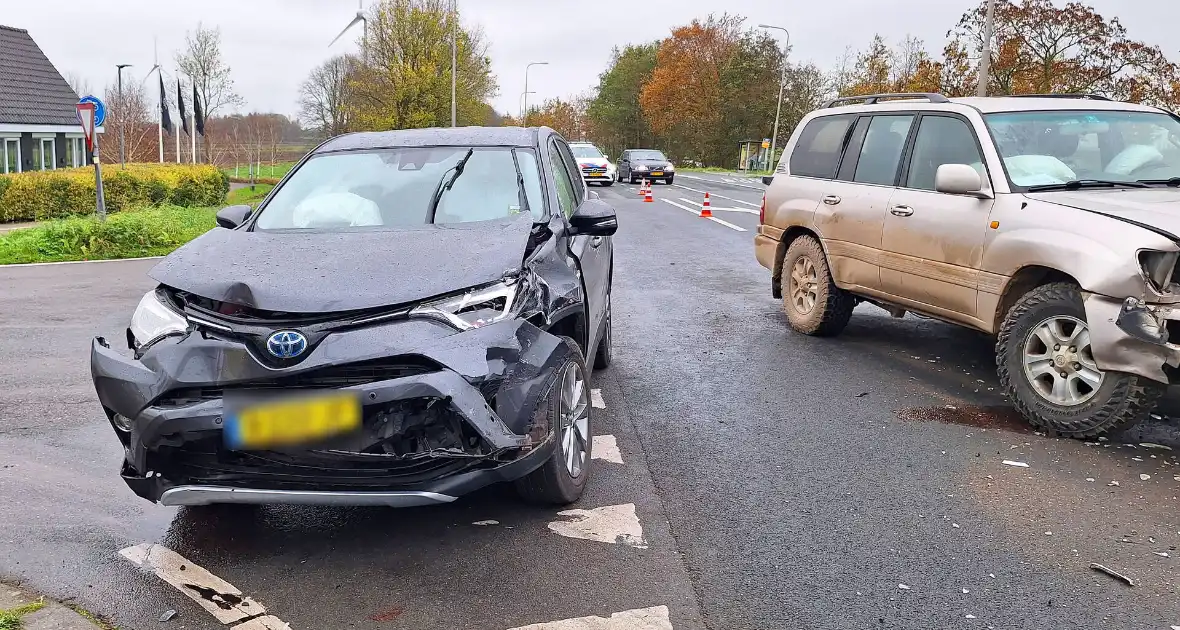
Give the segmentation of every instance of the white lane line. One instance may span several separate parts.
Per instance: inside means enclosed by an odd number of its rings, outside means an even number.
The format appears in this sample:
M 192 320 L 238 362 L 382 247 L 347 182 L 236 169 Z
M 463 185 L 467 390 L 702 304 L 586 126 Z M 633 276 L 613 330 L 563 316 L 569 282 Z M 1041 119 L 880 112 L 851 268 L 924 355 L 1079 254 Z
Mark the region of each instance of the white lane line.
M 618 464 L 623 464 L 621 453 L 619 450 L 615 436 L 611 435 L 598 435 L 593 436 L 592 451 L 592 459 L 602 460 Z
M 634 504 L 606 506 L 589 510 L 575 509 L 558 512 L 558 516 L 566 517 L 571 520 L 554 521 L 547 524 L 549 529 L 562 536 L 613 544 L 621 544 L 643 549 L 648 547 L 641 525 L 637 517 Z
M 604 400 L 602 396 L 601 389 L 591 389 L 591 401 L 592 407 L 600 409 L 605 409 L 606 407 Z
M 111 259 L 87 261 L 66 261 L 39 263 L 24 263 L 0 265 L 0 269 L 18 267 L 51 266 L 64 265 L 87 264 L 126 262 L 163 259 L 163 256 L 154 256 L 152 257 L 124 258 L 120 259 Z
M 273 616 L 268 615 L 266 616 L 252 619 L 239 625 L 233 626 L 233 630 L 291 630 L 291 626 L 285 622 Z
M 739 203 L 756 208 L 761 208 L 760 204 L 753 203 L 710 192 L 711 197 L 716 197 Z M 703 195 L 706 191 L 693 188 L 677 184 L 672 185 L 676 187 L 700 193 Z
M 713 206 L 711 205 L 710 207 L 712 211 L 717 211 L 734 212 L 754 214 L 760 214 L 760 210 L 755 210 L 744 208 L 729 208 Z M 703 202 L 694 201 L 686 198 L 678 198 L 683 202 L 703 208 Z
M 220 623 L 228 625 L 252 619 L 270 625 L 236 626 L 255 630 L 289 628 L 281 620 L 267 616 L 265 607 L 242 594 L 240 590 L 204 569 L 165 547 L 147 542 L 120 550 L 119 554 L 131 562 L 151 571 L 160 578 L 194 601 L 217 619 Z
M 673 630 L 667 606 L 656 606 L 648 608 L 630 610 L 612 614 L 609 618 L 594 616 L 590 616 L 528 625 L 510 629 L 511 630 Z
M 742 232 L 748 231 L 746 229 L 728 222 L 715 217 L 706 217 L 707 219 L 735 230 Z M 687 211 L 699 217 L 700 211 L 680 204 L 676 202 L 663 198 L 660 200 L 669 204 Z
M 752 185 L 744 182 L 740 183 L 737 181 L 728 181 L 723 179 L 721 182 L 726 183 L 730 185 L 762 191 L 765 191 L 765 186 Z M 710 178 L 698 177 L 685 174 L 681 174 L 676 177 L 705 182 L 718 182 L 718 180 L 714 180 Z

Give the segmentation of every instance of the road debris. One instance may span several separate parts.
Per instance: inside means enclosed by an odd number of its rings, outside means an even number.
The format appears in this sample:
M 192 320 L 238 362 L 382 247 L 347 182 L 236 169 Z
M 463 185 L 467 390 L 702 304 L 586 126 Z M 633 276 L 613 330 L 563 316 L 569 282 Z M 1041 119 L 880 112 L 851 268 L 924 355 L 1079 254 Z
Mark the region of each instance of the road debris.
M 971 614 L 966 614 L 965 617 L 967 619 L 974 619 L 977 617 Z
M 911 587 L 905 584 L 899 583 L 897 587 L 901 590 L 911 590 Z
M 965 588 L 963 588 L 962 591 L 963 594 L 968 594 L 969 592 L 969 590 Z
M 1139 477 L 1142 481 L 1145 481 L 1151 479 L 1151 475 L 1147 474 L 1140 474 Z
M 1017 467 L 1028 468 L 1029 466 L 1027 463 L 1010 460 L 1003 460 L 1002 464 Z
M 1166 552 L 1153 552 L 1153 554 L 1159 556 L 1159 557 L 1168 558 L 1170 557 L 1170 554 Z
M 1170 451 L 1173 450 L 1171 447 L 1154 443 L 1145 442 L 1138 445 L 1145 448 L 1154 449 L 1166 450 Z
M 1096 480 L 1096 479 L 1092 477 L 1085 478 L 1087 482 L 1095 482 Z
M 958 529 L 960 528 L 960 525 L 957 523 L 952 523 L 952 527 Z
M 860 393 L 855 395 L 856 398 L 861 398 L 866 396 L 869 395 L 869 392 L 862 392 Z
M 1119 487 L 1120 485 L 1121 484 L 1117 481 L 1112 481 L 1107 484 L 1108 486 Z
M 1089 568 L 1103 573 L 1109 576 L 1122 581 L 1131 587 L 1135 586 L 1134 580 L 1125 575 L 1098 563 L 1091 563 Z
M 492 520 L 484 520 L 473 522 L 472 525 L 479 526 L 488 526 L 501 524 L 496 520 Z
M 158 620 L 159 622 L 164 623 L 169 621 L 177 616 L 177 610 L 170 609 L 161 614 Z

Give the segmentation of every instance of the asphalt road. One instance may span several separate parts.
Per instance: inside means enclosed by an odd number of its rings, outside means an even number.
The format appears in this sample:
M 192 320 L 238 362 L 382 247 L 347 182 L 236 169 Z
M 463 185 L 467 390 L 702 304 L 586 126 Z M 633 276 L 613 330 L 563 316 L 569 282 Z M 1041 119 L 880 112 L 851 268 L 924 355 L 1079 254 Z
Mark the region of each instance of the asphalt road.
M 199 511 L 153 506 L 133 496 L 116 474 L 121 450 L 103 421 L 90 386 L 86 358 L 90 336 L 118 338 L 136 301 L 148 287 L 148 261 L 0 269 L 0 573 L 110 617 L 122 629 L 156 628 L 165 609 L 181 613 L 168 624 L 192 629 L 225 627 L 174 588 L 119 556 L 119 550 L 142 543 L 160 544 L 231 583 L 295 628 L 506 628 L 666 606 L 673 628 L 1164 628 L 1180 624 L 1180 487 L 1174 397 L 1165 402 L 1161 420 L 1119 438 L 1171 444 L 1177 451 L 1052 439 L 1027 432 L 998 394 L 989 338 L 942 324 L 861 306 L 842 337 L 818 340 L 791 333 L 769 289 L 769 274 L 754 262 L 751 245 L 761 194 L 758 182 L 682 172 L 673 186 L 656 185 L 649 205 L 629 185 L 595 189 L 620 211 L 614 302 L 616 363 L 594 379 L 606 408 L 595 410 L 596 433 L 615 436 L 623 464 L 596 460 L 591 486 L 577 508 L 593 512 L 632 505 L 643 535 L 628 545 L 562 536 L 548 524 L 569 519 L 549 510 L 524 507 L 503 489 L 492 489 L 443 508 L 405 510 L 281 508 Z M 1135 578 L 1133 589 L 1088 568 L 1094 561 Z M 694 216 L 707 189 L 717 222 Z M 589 627 L 662 627 L 622 623 Z

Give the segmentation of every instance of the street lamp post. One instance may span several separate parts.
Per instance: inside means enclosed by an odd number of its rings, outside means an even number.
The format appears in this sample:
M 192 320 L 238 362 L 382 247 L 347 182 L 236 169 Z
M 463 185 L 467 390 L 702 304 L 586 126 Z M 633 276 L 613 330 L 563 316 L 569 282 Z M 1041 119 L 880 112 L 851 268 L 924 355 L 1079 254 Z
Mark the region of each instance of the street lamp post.
M 524 105 L 522 115 L 522 126 L 527 127 L 527 118 L 528 112 L 527 97 L 529 93 L 528 86 L 528 74 L 531 67 L 535 65 L 548 65 L 548 62 L 532 62 L 526 65 L 525 76 L 525 89 L 523 95 Z
M 456 78 L 457 64 L 457 30 L 458 25 L 457 14 L 457 0 L 452 0 L 452 7 L 451 15 L 452 25 L 451 60 L 451 126 L 456 128 L 457 124 Z
M 520 115 L 523 125 L 524 106 L 523 104 L 526 93 L 522 92 L 518 101 L 518 105 L 520 109 Z M 536 92 L 526 92 L 532 94 Z
M 131 67 L 132 64 L 117 64 L 117 78 L 119 102 L 118 106 L 119 110 L 120 145 L 119 149 L 121 168 L 125 168 L 125 137 L 126 109 L 124 101 L 123 92 L 122 72 L 124 68 Z
M 759 28 L 771 30 L 780 30 L 786 34 L 786 43 L 784 46 L 784 55 L 776 113 L 772 137 L 770 158 L 771 168 L 773 168 L 777 143 L 777 138 L 779 127 L 783 94 L 785 90 L 785 82 L 787 65 L 786 61 L 790 48 L 790 34 L 788 30 L 782 27 L 764 24 L 760 24 Z
M 994 0 L 988 0 L 985 21 L 978 82 L 977 87 L 977 96 L 983 97 L 987 95 L 987 90 L 990 72 L 991 45 L 994 34 L 994 11 L 995 5 Z

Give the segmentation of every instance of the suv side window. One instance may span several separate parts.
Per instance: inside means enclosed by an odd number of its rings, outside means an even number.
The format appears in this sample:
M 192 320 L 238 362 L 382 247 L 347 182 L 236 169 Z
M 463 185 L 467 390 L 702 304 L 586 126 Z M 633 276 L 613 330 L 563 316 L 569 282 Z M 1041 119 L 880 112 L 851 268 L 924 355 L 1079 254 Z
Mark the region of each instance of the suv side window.
M 872 117 L 856 165 L 853 181 L 860 183 L 894 186 L 897 178 L 900 162 L 914 117 L 913 115 L 896 115 L 888 116 L 881 115 Z
M 585 184 L 579 167 L 567 143 L 561 140 L 555 139 L 554 142 L 570 177 L 573 188 L 575 201 L 575 208 L 585 200 L 586 194 Z
M 851 115 L 837 115 L 816 118 L 810 121 L 803 130 L 790 158 L 790 175 L 830 179 L 834 177 L 843 151 L 846 138 L 855 116 Z
M 549 156 L 552 167 L 559 208 L 562 214 L 567 217 L 571 216 L 577 206 L 576 198 L 572 181 L 568 171 L 558 150 L 555 143 L 551 141 L 548 145 Z
M 975 133 L 965 121 L 956 117 L 937 115 L 923 115 L 919 123 L 919 127 L 911 153 L 911 157 L 905 182 L 906 187 L 916 189 L 934 191 L 937 168 L 944 164 L 966 164 L 974 167 L 985 181 L 987 179 Z

